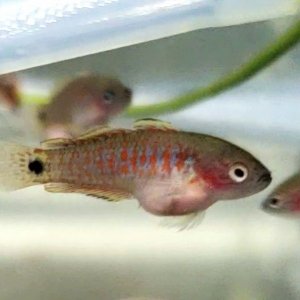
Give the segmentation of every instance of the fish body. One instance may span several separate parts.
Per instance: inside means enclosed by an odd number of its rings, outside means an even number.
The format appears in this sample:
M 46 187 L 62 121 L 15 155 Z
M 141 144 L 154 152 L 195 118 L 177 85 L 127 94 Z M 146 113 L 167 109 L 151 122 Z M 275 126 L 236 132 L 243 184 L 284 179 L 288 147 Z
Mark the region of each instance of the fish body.
M 120 131 L 111 133 L 110 137 L 104 135 L 99 137 L 96 142 L 87 142 L 83 141 L 75 142 L 77 146 L 69 146 L 68 148 L 49 150 L 44 153 L 48 162 L 45 166 L 45 177 L 42 183 L 53 182 L 62 182 L 90 190 L 99 188 L 112 191 L 117 194 L 124 193 L 126 197 L 134 196 L 143 200 L 142 206 L 153 213 L 166 215 L 175 214 L 184 214 L 190 211 L 206 209 L 210 202 L 193 200 L 200 197 L 206 198 L 203 179 L 196 174 L 196 156 L 193 150 L 193 144 L 187 136 L 179 133 L 160 131 L 162 132 L 151 131 L 146 134 L 142 131 Z M 184 208 L 180 206 L 181 202 L 176 203 L 175 198 L 185 197 Z M 166 199 L 172 197 L 173 203 L 171 207 Z M 160 196 L 165 197 L 165 201 L 157 201 Z
M 67 137 L 79 135 L 91 127 L 107 123 L 112 117 L 120 113 L 131 103 L 132 91 L 118 80 L 113 78 L 98 75 L 98 74 L 87 73 L 72 79 L 55 92 L 51 98 L 50 103 L 39 110 L 38 117 L 46 132 L 47 138 Z
M 33 149 L 16 146 L 5 148 L 7 155 L 2 155 L 1 162 L 5 159 L 10 162 L 6 169 L 4 164 L 0 173 L 0 183 L 3 187 L 14 189 L 37 184 L 44 184 L 47 191 L 54 192 L 68 192 L 81 193 L 109 200 L 116 201 L 126 198 L 136 198 L 144 209 L 152 214 L 164 216 L 181 216 L 205 210 L 218 200 L 235 199 L 248 196 L 263 190 L 271 181 L 271 175 L 267 168 L 249 153 L 242 149 L 226 141 L 207 135 L 178 131 L 168 123 L 154 120 L 140 120 L 135 123 L 133 130 L 125 129 L 114 129 L 103 127 L 92 130 L 76 139 L 54 139 L 45 142 L 42 148 Z
M 267 198 L 261 205 L 262 209 L 267 212 L 276 214 L 289 215 L 300 216 L 300 174 L 296 174 L 290 177 L 276 188 Z

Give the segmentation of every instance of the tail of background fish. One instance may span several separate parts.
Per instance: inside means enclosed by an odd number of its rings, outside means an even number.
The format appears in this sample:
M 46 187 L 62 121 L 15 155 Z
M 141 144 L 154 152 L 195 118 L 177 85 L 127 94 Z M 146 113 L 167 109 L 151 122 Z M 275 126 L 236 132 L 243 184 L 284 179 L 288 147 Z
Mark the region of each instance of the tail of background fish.
M 10 143 L 0 143 L 0 190 L 4 191 L 8 191 L 15 190 L 34 185 L 39 184 L 38 179 L 38 175 L 34 172 L 29 170 L 29 165 L 33 158 L 34 160 L 34 149 L 29 147 L 24 146 Z

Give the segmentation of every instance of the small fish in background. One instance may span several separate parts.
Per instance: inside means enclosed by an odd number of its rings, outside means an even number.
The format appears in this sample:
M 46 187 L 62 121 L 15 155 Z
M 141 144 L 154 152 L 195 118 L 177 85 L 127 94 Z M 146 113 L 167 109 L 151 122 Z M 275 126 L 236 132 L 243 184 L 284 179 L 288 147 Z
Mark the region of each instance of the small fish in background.
M 99 125 L 108 123 L 111 118 L 121 113 L 131 103 L 132 93 L 131 89 L 125 86 L 118 80 L 113 78 L 102 76 L 96 74 L 86 73 L 75 78 L 67 83 L 52 96 L 50 103 L 39 110 L 38 117 L 45 131 L 46 138 L 73 137 L 78 135 L 90 128 Z
M 295 174 L 289 178 L 277 187 L 268 197 L 262 204 L 261 206 L 264 211 L 270 213 L 285 215 L 296 216 L 300 216 L 300 174 Z
M 14 73 L 9 73 L 11 74 L 0 75 L 0 106 L 10 111 L 14 111 L 18 108 L 20 107 L 21 103 L 18 84 L 18 80 L 16 74 Z
M 211 136 L 195 133 L 179 131 L 169 123 L 151 119 L 135 121 L 133 129 L 124 129 L 112 128 L 105 126 L 91 130 L 75 139 L 51 139 L 42 143 L 42 147 L 37 149 L 11 144 L 2 144 L 0 151 L 0 188 L 14 190 L 34 185 L 44 184 L 45 190 L 50 192 L 67 193 L 80 193 L 112 201 L 119 201 L 123 199 L 136 198 L 145 210 L 155 215 L 178 217 L 178 226 L 185 227 L 199 217 L 210 206 L 219 200 L 239 199 L 259 192 L 266 188 L 271 182 L 271 174 L 267 168 L 248 152 L 224 140 Z

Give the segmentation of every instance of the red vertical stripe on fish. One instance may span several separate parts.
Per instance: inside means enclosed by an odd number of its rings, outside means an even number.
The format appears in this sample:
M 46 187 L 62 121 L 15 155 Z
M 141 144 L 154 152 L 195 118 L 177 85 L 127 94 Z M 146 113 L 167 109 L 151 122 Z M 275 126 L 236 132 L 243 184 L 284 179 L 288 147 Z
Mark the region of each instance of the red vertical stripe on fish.
M 171 155 L 170 151 L 170 147 L 166 147 L 163 153 L 163 158 L 162 171 L 167 174 L 170 174 L 171 170 L 170 163 Z

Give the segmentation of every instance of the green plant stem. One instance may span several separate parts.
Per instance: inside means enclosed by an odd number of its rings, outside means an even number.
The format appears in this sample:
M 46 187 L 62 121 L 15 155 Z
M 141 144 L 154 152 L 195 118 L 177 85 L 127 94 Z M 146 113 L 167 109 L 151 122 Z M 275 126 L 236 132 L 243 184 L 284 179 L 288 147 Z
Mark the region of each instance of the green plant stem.
M 140 117 L 154 115 L 164 114 L 177 111 L 194 104 L 221 93 L 242 83 L 275 61 L 294 46 L 300 41 L 300 20 L 297 16 L 297 21 L 283 34 L 274 42 L 268 46 L 246 63 L 235 70 L 205 87 L 201 87 L 183 95 L 174 98 L 167 101 L 161 102 L 155 104 L 134 106 L 129 108 L 126 113 L 127 116 L 132 117 Z M 22 95 L 23 101 L 27 103 L 44 104 L 50 101 L 45 97 L 27 94 L 26 95 Z
M 134 117 L 138 117 L 161 114 L 164 114 L 177 111 L 204 100 L 206 98 L 214 96 L 242 83 L 275 61 L 299 42 L 300 38 L 300 20 L 298 19 L 289 29 L 274 42 L 259 53 L 247 62 L 235 70 L 205 87 L 197 89 L 183 95 L 174 98 L 168 101 L 162 102 L 156 104 L 135 106 L 129 108 L 127 112 L 127 116 Z

